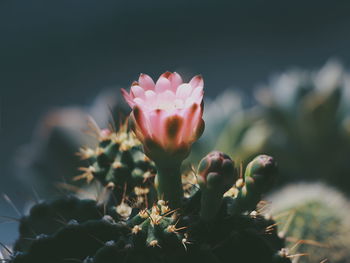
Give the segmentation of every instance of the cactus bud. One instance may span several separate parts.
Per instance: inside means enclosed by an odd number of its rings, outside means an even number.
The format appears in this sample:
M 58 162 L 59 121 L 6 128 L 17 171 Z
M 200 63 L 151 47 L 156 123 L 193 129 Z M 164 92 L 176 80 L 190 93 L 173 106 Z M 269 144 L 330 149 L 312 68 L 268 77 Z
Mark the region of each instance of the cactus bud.
M 200 186 L 202 192 L 201 203 L 201 218 L 206 221 L 213 219 L 216 215 L 220 207 L 222 201 L 223 195 L 234 183 L 237 179 L 237 174 L 234 168 L 234 163 L 229 156 L 223 153 L 216 151 L 210 153 L 205 157 L 201 161 L 198 168 L 198 182 Z
M 245 178 L 247 186 L 254 186 L 254 188 L 258 188 L 261 193 L 268 191 L 272 184 L 275 178 L 277 171 L 277 165 L 273 157 L 266 155 L 259 155 L 250 162 L 247 167 L 245 173 Z
M 236 214 L 244 211 L 251 211 L 255 209 L 257 204 L 261 199 L 262 194 L 269 190 L 275 178 L 277 170 L 277 165 L 273 158 L 267 155 L 259 155 L 252 160 L 247 166 L 244 177 L 244 182 L 239 187 L 239 192 L 237 196 L 233 201 L 228 213 L 232 214 Z

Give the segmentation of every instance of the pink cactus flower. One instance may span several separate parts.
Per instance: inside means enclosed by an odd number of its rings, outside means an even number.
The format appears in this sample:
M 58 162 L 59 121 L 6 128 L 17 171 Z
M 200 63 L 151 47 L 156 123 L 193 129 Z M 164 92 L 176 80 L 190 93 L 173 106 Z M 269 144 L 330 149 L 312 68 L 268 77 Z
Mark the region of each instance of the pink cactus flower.
M 177 155 L 181 158 L 185 159 L 189 153 L 192 143 L 196 141 L 201 135 L 204 129 L 204 122 L 202 118 L 203 112 L 203 80 L 200 75 L 193 77 L 189 83 L 183 83 L 181 76 L 177 73 L 166 72 L 160 76 L 156 83 L 147 74 L 141 74 L 138 81 L 133 83 L 131 87 L 130 94 L 122 88 L 122 93 L 125 99 L 132 109 L 131 119 L 134 132 L 144 146 L 146 154 L 152 159 L 160 156 L 169 155 Z

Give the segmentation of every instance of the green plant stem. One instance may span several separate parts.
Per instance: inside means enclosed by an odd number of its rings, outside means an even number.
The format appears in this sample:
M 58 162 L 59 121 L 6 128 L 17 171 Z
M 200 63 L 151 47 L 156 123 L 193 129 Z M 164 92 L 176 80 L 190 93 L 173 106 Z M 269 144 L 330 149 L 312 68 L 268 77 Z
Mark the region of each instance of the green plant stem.
M 168 202 L 169 205 L 172 209 L 176 209 L 181 207 L 182 200 L 183 196 L 183 191 L 181 177 L 180 166 L 181 168 L 181 163 L 171 164 L 156 164 L 157 170 L 157 174 L 155 184 L 157 191 L 158 195 L 158 199 L 160 199 Z

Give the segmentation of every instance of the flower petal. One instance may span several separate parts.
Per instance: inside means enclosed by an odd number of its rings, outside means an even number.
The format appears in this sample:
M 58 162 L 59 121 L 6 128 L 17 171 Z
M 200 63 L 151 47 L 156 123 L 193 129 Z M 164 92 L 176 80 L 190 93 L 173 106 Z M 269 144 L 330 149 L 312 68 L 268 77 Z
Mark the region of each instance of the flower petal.
M 175 108 L 184 108 L 184 104 L 185 105 L 183 100 L 181 99 L 176 99 L 174 100 Z
M 157 98 L 156 93 L 152 90 L 147 90 L 145 93 L 145 101 L 147 106 L 151 109 L 156 107 Z
M 168 71 L 166 72 L 160 75 L 162 76 L 159 77 L 163 77 L 169 79 L 170 77 L 173 73 L 172 73 Z
M 182 128 L 184 124 L 184 119 L 179 115 L 171 115 L 165 119 L 165 134 L 167 144 L 166 148 L 170 149 L 175 150 L 180 143 L 181 135 Z
M 131 96 L 126 90 L 122 88 L 121 91 L 122 94 L 124 98 L 131 108 L 133 108 L 135 104 L 132 97 Z
M 161 109 L 165 109 L 170 110 L 175 108 L 175 103 L 174 105 L 175 98 L 176 98 L 174 93 L 172 91 L 168 90 L 165 91 L 165 92 L 158 94 L 157 99 L 157 108 Z
M 158 142 L 158 144 L 164 145 L 164 130 L 163 128 L 164 120 L 166 113 L 165 111 L 160 109 L 156 109 L 156 110 L 151 111 L 147 114 L 149 114 L 150 125 L 152 128 L 152 138 L 153 140 Z
M 199 124 L 200 120 L 202 117 L 202 113 L 201 106 L 195 103 L 193 103 L 191 107 L 186 108 L 185 113 L 184 111 L 185 124 L 185 128 L 183 132 L 182 142 L 183 141 L 187 141 L 187 142 L 191 141 L 197 125 Z
M 139 81 L 138 81 L 140 86 L 145 90 L 154 90 L 155 85 L 153 79 L 149 76 L 146 74 L 141 73 L 139 77 Z
M 145 101 L 143 99 L 136 97 L 138 98 L 133 99 L 134 103 L 141 107 L 144 106 L 145 106 Z
M 196 75 L 198 76 L 193 77 L 189 83 L 193 88 L 196 88 L 198 86 L 202 86 L 202 87 L 204 86 L 204 82 L 202 76 L 200 75 Z
M 176 92 L 177 87 L 181 85 L 183 82 L 182 78 L 181 77 L 178 73 L 175 72 L 171 74 L 168 78 L 170 80 L 171 84 L 171 88 L 173 92 Z
M 137 104 L 133 109 L 133 110 L 132 114 L 135 121 L 136 127 L 135 125 L 136 133 L 137 135 L 139 131 L 143 136 L 143 138 L 139 138 L 140 140 L 144 140 L 146 138 L 151 137 L 151 128 L 149 124 L 149 121 L 146 116 L 142 109 Z
M 170 81 L 166 78 L 161 76 L 158 80 L 155 86 L 155 92 L 157 93 L 161 93 L 167 90 L 170 90 L 171 86 L 171 85 Z
M 190 85 L 186 83 L 182 84 L 177 88 L 176 93 L 176 97 L 180 99 L 184 99 L 189 97 L 193 90 L 191 85 Z
M 196 103 L 200 104 L 203 98 L 204 93 L 203 90 L 203 86 L 197 86 L 193 91 L 191 95 L 191 96 Z
M 135 85 L 131 87 L 131 93 L 135 96 L 133 97 L 138 97 L 142 99 L 146 98 L 145 97 L 145 90 L 141 87 L 137 85 Z

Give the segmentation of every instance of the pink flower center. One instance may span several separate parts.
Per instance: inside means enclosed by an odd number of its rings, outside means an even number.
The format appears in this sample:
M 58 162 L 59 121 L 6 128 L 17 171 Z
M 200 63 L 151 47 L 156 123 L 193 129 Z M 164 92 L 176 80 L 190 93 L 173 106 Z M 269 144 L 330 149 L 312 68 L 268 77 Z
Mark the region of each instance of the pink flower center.
M 203 94 L 203 88 L 204 87 L 200 86 L 193 88 L 190 84 L 186 83 L 178 86 L 175 92 L 172 90 L 159 91 L 155 90 L 148 90 L 144 91 L 143 87 L 137 86 L 132 86 L 131 90 L 135 97 L 133 100 L 134 103 L 149 111 L 159 109 L 163 110 L 170 111 L 178 109 L 183 109 L 190 106 L 194 103 L 200 104 Z

